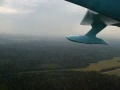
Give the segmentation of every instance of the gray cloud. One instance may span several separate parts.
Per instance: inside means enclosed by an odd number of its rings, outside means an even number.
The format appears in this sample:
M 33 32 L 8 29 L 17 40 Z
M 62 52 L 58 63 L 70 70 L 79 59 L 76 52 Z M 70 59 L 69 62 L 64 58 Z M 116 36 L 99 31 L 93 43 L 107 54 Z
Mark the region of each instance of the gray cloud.
M 2 5 L 4 1 L 5 0 L 0 0 L 0 5 Z
M 78 5 L 77 7 L 73 5 L 74 6 L 71 6 L 72 4 L 69 5 L 69 3 L 62 1 L 57 1 L 53 0 L 53 2 L 48 1 L 44 2 L 46 1 L 37 2 L 37 0 L 32 0 L 32 2 L 28 3 L 27 2 L 28 0 L 23 4 L 23 2 L 18 2 L 15 0 L 11 0 L 17 2 L 11 2 L 8 0 L 5 3 L 5 5 L 11 7 L 9 8 L 14 8 L 16 10 L 20 9 L 21 10 L 23 9 L 24 12 L 28 12 L 26 13 L 25 13 L 11 14 L 13 15 L 7 14 L 2 14 L 0 15 L 1 19 L 0 24 L 1 29 L 1 33 L 8 33 L 21 34 L 44 35 L 60 35 L 67 34 L 67 32 L 70 32 L 75 24 L 80 22 L 81 16 L 82 18 L 84 14 L 84 10 L 82 8 L 80 12 L 78 11 L 76 11 L 76 9 L 80 9 L 80 7 Z M 73 11 L 72 7 L 75 8 L 75 11 L 74 13 Z M 28 11 L 29 9 L 31 9 L 29 10 L 34 12 L 29 12 Z M 34 1 L 34 5 L 33 3 Z M 22 9 L 21 7 L 22 5 Z M 7 28 L 6 26 L 7 24 Z
M 10 14 L 8 13 L 12 14 L 13 11 L 13 14 L 17 14 L 21 13 L 19 14 L 24 13 L 32 13 L 36 11 L 37 7 L 41 6 L 39 5 L 45 5 L 43 6 L 49 7 L 49 5 L 53 5 L 55 9 L 56 8 L 57 9 L 58 7 L 58 9 L 62 8 L 60 9 L 65 10 L 63 9 L 67 10 L 77 12 L 79 11 L 84 11 L 83 7 L 81 10 L 78 10 L 81 8 L 78 8 L 79 6 L 71 4 L 70 2 L 69 5 L 67 1 L 66 3 L 64 0 L 4 0 L 4 4 L 3 2 L 2 5 L 0 8 L 0 13 L 5 14 Z M 57 6 L 57 8 L 55 7 Z
M 0 34 L 18 34 L 31 35 L 46 36 L 50 35 L 51 36 L 55 36 L 55 35 L 59 36 L 63 35 L 65 36 L 71 34 L 82 34 L 87 32 L 90 28 L 91 27 L 81 26 L 79 24 L 83 17 L 86 11 L 86 9 L 82 8 L 79 6 L 66 2 L 63 0 L 18 0 L 5 0 L 3 6 L 2 4 L 2 9 L 4 6 L 4 9 L 9 10 L 5 12 L 0 9 Z M 109 33 L 106 30 L 102 31 L 109 34 L 111 33 L 109 30 Z M 116 29 L 115 27 L 114 29 Z M 13 14 L 10 14 L 11 13 Z M 118 31 L 118 28 L 117 29 Z

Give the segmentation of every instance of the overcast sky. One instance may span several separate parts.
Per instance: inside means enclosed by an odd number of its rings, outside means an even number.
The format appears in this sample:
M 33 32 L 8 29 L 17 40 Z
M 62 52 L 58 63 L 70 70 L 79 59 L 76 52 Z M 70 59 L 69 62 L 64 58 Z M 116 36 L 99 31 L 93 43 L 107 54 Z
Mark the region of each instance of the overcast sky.
M 27 35 L 46 36 L 59 36 L 63 35 L 63 36 L 71 34 L 81 34 L 81 35 L 87 32 L 91 28 L 88 26 L 82 26 L 81 27 L 80 22 L 84 16 L 87 10 L 87 9 L 84 8 L 71 3 L 67 2 L 63 0 L 0 0 L 0 34 L 14 34 Z M 116 37 L 120 37 L 119 35 L 120 33 L 120 29 L 116 27 L 108 27 L 100 33 L 99 36 L 104 36 L 108 37 L 112 35 L 113 35 Z

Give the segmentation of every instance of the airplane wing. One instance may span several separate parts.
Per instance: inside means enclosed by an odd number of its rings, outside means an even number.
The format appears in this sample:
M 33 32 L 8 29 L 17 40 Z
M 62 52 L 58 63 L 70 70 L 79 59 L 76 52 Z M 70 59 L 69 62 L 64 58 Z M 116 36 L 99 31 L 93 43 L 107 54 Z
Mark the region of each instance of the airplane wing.
M 120 12 L 119 14 L 120 10 L 120 0 L 64 0 L 78 5 L 79 5 L 84 7 L 90 10 L 94 11 L 98 13 L 106 16 L 114 19 L 120 22 Z
M 92 29 L 86 34 L 82 36 L 78 35 L 73 35 L 67 36 L 67 39 L 74 42 L 89 44 L 102 44 L 107 45 L 109 44 L 105 41 L 101 39 L 96 37 L 97 34 L 101 31 L 107 26 L 109 25 L 116 26 L 120 27 L 120 4 L 119 6 L 120 0 L 113 0 L 115 1 L 111 0 L 65 0 L 84 7 L 88 9 L 88 10 L 81 23 L 81 25 L 91 25 L 92 27 Z
M 90 10 L 88 10 L 83 19 L 81 22 L 81 25 L 91 25 L 93 22 L 93 18 L 92 17 L 96 15 L 98 15 L 101 20 L 107 25 L 112 26 L 120 26 L 120 22 L 117 21 L 109 17 L 107 17 L 103 15 L 97 13 Z

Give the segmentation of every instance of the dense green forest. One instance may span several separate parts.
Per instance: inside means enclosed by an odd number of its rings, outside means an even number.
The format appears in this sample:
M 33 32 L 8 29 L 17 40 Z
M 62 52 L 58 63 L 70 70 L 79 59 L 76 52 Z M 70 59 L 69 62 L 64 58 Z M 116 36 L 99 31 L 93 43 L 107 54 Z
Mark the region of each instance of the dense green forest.
M 94 63 L 103 60 L 109 59 L 115 57 L 120 57 L 120 51 L 119 46 L 120 44 L 115 44 L 107 46 L 101 45 L 89 45 L 73 43 L 63 39 L 56 39 L 58 40 L 51 39 L 45 38 L 47 39 L 37 39 L 31 40 L 27 39 L 27 40 L 22 38 L 16 39 L 1 38 L 0 47 L 0 90 L 51 90 L 49 89 L 56 90 L 119 90 L 120 88 L 120 77 L 114 76 L 103 75 L 98 72 L 79 72 L 73 71 L 75 72 L 69 71 L 63 71 L 66 69 L 78 68 L 87 66 L 91 63 Z
M 119 90 L 120 88 L 120 77 L 104 75 L 98 73 L 92 72 L 66 72 L 68 71 L 63 72 L 59 72 L 55 71 L 57 72 L 39 72 L 23 73 L 11 74 L 7 74 L 3 76 L 1 76 L 0 83 L 0 90 Z
M 79 44 L 67 41 L 68 40 L 60 39 L 54 40 L 50 39 L 26 40 L 17 39 L 19 40 L 10 40 L 4 39 L 6 40 L 1 40 L 0 45 L 0 71 L 3 72 L 12 72 L 33 70 L 57 69 L 61 69 L 74 68 L 83 67 L 88 65 L 91 63 L 97 62 L 103 60 L 109 59 L 115 57 L 119 57 L 120 55 L 120 53 L 119 44 L 111 45 L 107 46 L 101 45 L 91 45 Z M 51 64 L 53 67 L 50 68 Z

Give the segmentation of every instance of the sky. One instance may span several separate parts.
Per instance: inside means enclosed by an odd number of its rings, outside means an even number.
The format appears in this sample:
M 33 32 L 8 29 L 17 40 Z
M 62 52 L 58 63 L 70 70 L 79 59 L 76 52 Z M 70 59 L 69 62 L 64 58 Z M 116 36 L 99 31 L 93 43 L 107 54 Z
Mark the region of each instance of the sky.
M 91 26 L 86 26 L 80 25 L 80 23 L 84 16 L 87 10 L 87 9 L 84 8 L 80 6 L 67 2 L 63 0 L 0 0 L 0 34 L 8 34 L 23 35 L 42 36 L 66 36 L 72 34 L 82 35 L 89 31 L 91 28 Z M 109 27 L 105 28 L 98 36 L 111 37 L 111 35 L 115 37 L 115 38 L 119 38 L 120 30 L 118 27 Z

